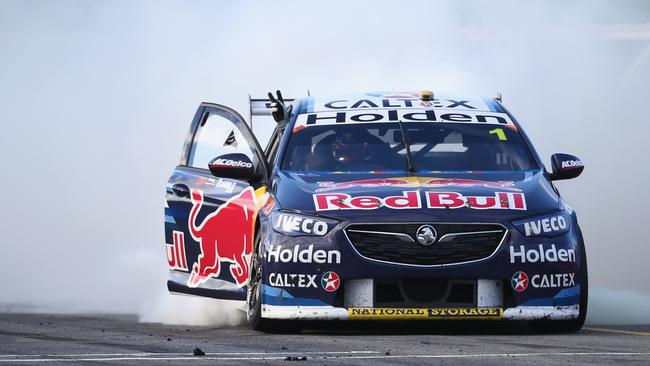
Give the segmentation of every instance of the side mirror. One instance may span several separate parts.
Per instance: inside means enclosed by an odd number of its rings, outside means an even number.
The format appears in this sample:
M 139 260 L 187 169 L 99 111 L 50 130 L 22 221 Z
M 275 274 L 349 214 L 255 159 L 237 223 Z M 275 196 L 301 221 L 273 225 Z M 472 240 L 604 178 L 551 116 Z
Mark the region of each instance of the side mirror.
M 556 154 L 553 154 L 551 158 L 552 168 L 552 174 L 550 174 L 550 180 L 560 180 L 571 179 L 579 176 L 582 172 L 584 168 L 584 163 L 578 158 L 572 155 L 560 153 Z
M 219 156 L 213 159 L 208 165 L 210 171 L 215 177 L 229 178 L 250 181 L 258 178 L 254 172 L 254 166 L 249 157 L 241 153 L 232 153 Z

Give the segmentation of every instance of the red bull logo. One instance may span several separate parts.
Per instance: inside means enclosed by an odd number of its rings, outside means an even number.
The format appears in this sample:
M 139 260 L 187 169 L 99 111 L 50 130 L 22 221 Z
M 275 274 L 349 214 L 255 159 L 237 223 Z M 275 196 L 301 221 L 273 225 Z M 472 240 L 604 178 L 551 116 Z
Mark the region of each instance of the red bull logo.
M 510 181 L 498 181 L 494 182 L 470 179 L 454 178 L 436 178 L 432 179 L 425 183 L 425 187 L 444 187 L 448 186 L 463 187 L 468 187 L 479 186 L 496 189 L 503 189 L 511 191 L 521 191 L 521 190 L 513 186 L 514 182 Z
M 356 187 L 369 187 L 392 186 L 404 186 L 410 183 L 408 181 L 397 178 L 390 178 L 386 179 L 372 179 L 343 182 L 336 183 L 334 182 L 318 182 L 319 186 L 324 188 L 317 189 L 316 192 L 321 192 L 344 189 Z
M 427 188 L 452 187 L 472 187 L 477 186 L 510 191 L 522 191 L 512 185 L 515 183 L 511 181 L 497 181 L 495 182 L 471 179 L 455 178 L 441 178 L 419 177 L 400 177 L 398 178 L 374 179 L 359 180 L 344 182 L 318 182 L 319 186 L 323 187 L 316 190 L 316 192 L 324 192 L 336 190 L 342 190 L 357 187 L 362 187 L 367 188 L 371 187 L 392 186 L 408 188 L 417 188 L 422 187 Z
M 199 244 L 201 252 L 193 265 L 188 281 L 188 287 L 196 287 L 205 282 L 211 277 L 218 277 L 224 262 L 231 263 L 230 272 L 236 284 L 240 287 L 247 283 L 249 274 L 249 265 L 253 244 L 253 232 L 256 208 L 254 191 L 252 187 L 248 187 L 240 193 L 232 197 L 205 218 L 202 223 L 197 225 L 196 220 L 204 201 L 203 194 L 200 190 L 192 189 L 191 194 L 192 208 L 190 212 L 188 225 L 191 236 Z

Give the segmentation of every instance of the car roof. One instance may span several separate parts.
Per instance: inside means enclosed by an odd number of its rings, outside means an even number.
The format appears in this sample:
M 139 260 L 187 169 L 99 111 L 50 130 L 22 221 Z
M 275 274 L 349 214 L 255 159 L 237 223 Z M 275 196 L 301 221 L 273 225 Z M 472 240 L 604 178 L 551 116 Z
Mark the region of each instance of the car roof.
M 398 120 L 418 122 L 422 121 L 464 123 L 485 123 L 499 125 L 509 125 L 516 129 L 516 121 L 505 109 L 498 100 L 480 97 L 460 96 L 447 93 L 434 93 L 430 91 L 420 92 L 370 92 L 336 97 L 318 98 L 312 97 L 294 101 L 293 106 L 293 122 L 291 129 L 328 125 L 338 125 L 343 122 L 347 124 L 375 122 L 376 123 L 390 123 Z
M 459 95 L 450 93 L 428 92 L 433 95 L 428 101 L 421 92 L 392 92 L 370 92 L 350 94 L 327 97 L 310 97 L 294 102 L 297 114 L 327 111 L 369 109 L 383 109 L 406 108 L 433 109 L 438 108 L 460 110 L 467 110 L 493 112 L 506 112 L 501 104 L 495 99 L 476 96 Z

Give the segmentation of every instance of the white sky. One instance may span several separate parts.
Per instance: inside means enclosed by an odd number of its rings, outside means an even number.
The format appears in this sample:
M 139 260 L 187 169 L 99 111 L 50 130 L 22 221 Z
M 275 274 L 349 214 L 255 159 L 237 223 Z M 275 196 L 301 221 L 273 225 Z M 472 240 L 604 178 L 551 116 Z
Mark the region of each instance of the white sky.
M 280 88 L 286 96 L 327 95 L 352 91 L 425 89 L 492 96 L 501 90 L 505 104 L 519 119 L 546 162 L 553 152 L 573 153 L 586 161 L 585 173 L 576 180 L 557 183 L 567 200 L 578 212 L 587 243 L 592 286 L 650 294 L 649 248 L 646 231 L 649 200 L 649 118 L 645 114 L 650 95 L 650 3 L 645 1 L 562 1 L 532 2 L 488 1 L 385 2 L 381 1 L 296 2 L 144 1 L 0 1 L 0 148 L 4 164 L 2 184 L 0 302 L 52 306 L 63 309 L 135 311 L 164 288 L 165 275 L 163 221 L 164 184 L 179 158 L 184 136 L 200 101 L 216 101 L 245 111 L 247 94 L 261 95 Z

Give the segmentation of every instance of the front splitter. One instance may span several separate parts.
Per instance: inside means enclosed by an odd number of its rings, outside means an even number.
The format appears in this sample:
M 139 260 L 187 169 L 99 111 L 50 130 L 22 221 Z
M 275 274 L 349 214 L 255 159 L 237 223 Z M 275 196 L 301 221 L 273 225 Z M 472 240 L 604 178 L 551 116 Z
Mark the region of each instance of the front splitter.
M 496 308 L 342 308 L 330 306 L 292 306 L 262 305 L 262 317 L 272 319 L 311 320 L 542 320 L 559 320 L 576 319 L 579 315 L 579 305 L 563 306 L 520 306 L 506 309 Z

